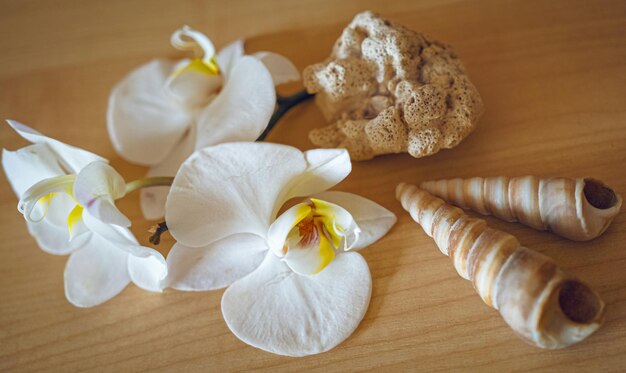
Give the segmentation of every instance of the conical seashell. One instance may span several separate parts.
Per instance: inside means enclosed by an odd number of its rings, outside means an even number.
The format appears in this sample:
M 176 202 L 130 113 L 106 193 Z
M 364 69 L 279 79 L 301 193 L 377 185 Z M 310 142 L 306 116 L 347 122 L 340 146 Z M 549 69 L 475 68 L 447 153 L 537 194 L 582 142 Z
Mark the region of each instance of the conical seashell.
M 600 181 L 590 178 L 575 179 L 558 177 L 552 178 L 538 178 L 534 176 L 513 177 L 496 177 L 440 180 L 423 182 L 419 187 L 455 205 L 487 215 L 491 214 L 506 221 L 513 222 L 517 221 L 539 230 L 549 230 L 560 236 L 577 241 L 590 240 L 602 234 L 608 227 L 619 211 L 622 203 L 622 197 Z
M 561 270 L 550 258 L 521 246 L 514 236 L 488 227 L 484 220 L 469 217 L 460 209 L 447 204 L 442 200 L 412 185 L 399 184 L 395 192 L 402 205 L 421 226 L 428 235 L 434 238 L 440 250 L 451 258 L 457 271 L 462 277 L 471 281 L 484 302 L 497 310 L 512 329 L 528 342 L 542 348 L 562 348 L 582 340 L 597 330 L 603 321 L 605 308 L 602 300 L 596 292 L 573 276 Z

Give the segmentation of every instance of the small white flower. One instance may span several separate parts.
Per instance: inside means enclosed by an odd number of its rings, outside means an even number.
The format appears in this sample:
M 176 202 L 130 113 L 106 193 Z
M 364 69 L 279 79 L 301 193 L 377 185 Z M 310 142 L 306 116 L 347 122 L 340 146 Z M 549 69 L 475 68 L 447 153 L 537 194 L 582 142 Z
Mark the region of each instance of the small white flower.
M 65 292 L 68 301 L 79 307 L 91 307 L 107 301 L 122 291 L 131 281 L 145 290 L 161 292 L 163 288 L 162 284 L 167 272 L 165 260 L 159 252 L 139 245 L 132 233 L 126 228 L 131 222 L 116 207 L 114 201 L 124 196 L 126 192 L 124 179 L 103 158 L 81 149 L 73 147 L 47 137 L 17 121 L 8 121 L 9 125 L 20 135 L 33 144 L 15 151 L 3 150 L 2 163 L 6 175 L 20 201 L 17 207 L 26 219 L 29 231 L 43 250 L 51 254 L 64 255 L 71 254 L 64 272 Z
M 327 351 L 343 341 L 355 330 L 367 310 L 371 292 L 371 277 L 366 261 L 355 250 L 368 246 L 383 236 L 397 220 L 392 213 L 373 202 L 353 194 L 338 192 L 324 192 L 344 179 L 352 169 L 347 151 L 340 149 L 321 149 L 302 152 L 290 146 L 257 142 L 222 144 L 197 151 L 183 163 L 174 181 L 166 205 L 166 220 L 171 234 L 177 241 L 167 258 L 169 272 L 168 285 L 181 290 L 209 290 L 229 286 L 222 299 L 222 312 L 229 327 L 238 338 L 255 347 L 281 355 L 300 356 Z M 288 200 L 299 196 L 313 196 L 288 209 L 277 218 L 278 212 Z
M 109 135 L 116 150 L 122 157 L 131 162 L 152 167 L 147 176 L 174 176 L 180 165 L 195 149 L 224 142 L 239 141 L 253 141 L 262 133 L 274 111 L 276 100 L 275 85 L 299 79 L 299 72 L 289 60 L 275 53 L 263 52 L 244 57 L 243 41 L 239 40 L 229 45 L 217 54 L 211 40 L 201 33 L 186 26 L 172 34 L 171 43 L 177 49 L 196 53 L 196 58 L 173 61 L 162 59 L 153 60 L 135 70 L 117 84 L 110 96 L 107 117 Z M 141 206 L 146 219 L 158 219 L 162 217 L 168 188 L 163 187 L 141 191 Z

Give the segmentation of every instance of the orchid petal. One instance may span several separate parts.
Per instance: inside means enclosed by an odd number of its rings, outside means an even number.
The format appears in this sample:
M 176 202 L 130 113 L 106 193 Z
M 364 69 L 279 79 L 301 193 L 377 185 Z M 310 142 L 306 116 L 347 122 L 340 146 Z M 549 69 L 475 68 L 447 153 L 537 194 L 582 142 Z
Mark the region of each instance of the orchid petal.
M 50 138 L 27 126 L 15 120 L 7 120 L 7 123 L 21 136 L 25 139 L 35 144 L 46 144 L 57 156 L 53 158 L 67 170 L 63 173 L 77 173 L 88 164 L 95 161 L 100 161 L 107 162 L 106 159 L 82 149 L 71 146 L 54 139 Z
M 138 286 L 146 290 L 160 292 L 163 288 L 163 281 L 167 275 L 167 264 L 161 253 L 151 248 L 139 245 L 136 239 L 128 229 L 118 226 L 104 223 L 87 213 L 83 215 L 83 219 L 86 225 L 91 231 L 109 241 L 118 250 L 129 254 L 128 265 L 128 269 L 131 280 Z
M 156 165 L 165 159 L 193 121 L 193 113 L 176 102 L 170 97 L 164 87 L 167 80 L 175 66 L 175 62 L 164 60 L 154 60 L 133 71 L 114 88 L 109 99 L 109 103 L 107 115 L 107 126 L 110 138 L 116 150 L 122 157 L 131 162 L 143 165 Z
M 259 52 L 254 54 L 254 57 L 258 58 L 265 66 L 271 74 L 274 84 L 275 85 L 279 85 L 290 82 L 300 80 L 300 75 L 299 71 L 291 61 L 283 56 L 275 53 L 263 51 L 265 52 Z
M 55 197 L 55 195 L 72 194 L 71 188 L 76 178 L 76 175 L 62 175 L 42 180 L 33 185 L 24 192 L 18 203 L 18 211 L 23 214 L 26 220 L 30 222 L 38 222 L 44 219 L 49 209 L 51 202 Z
M 267 235 L 267 240 L 269 248 L 274 254 L 280 257 L 284 256 L 283 248 L 284 248 L 285 241 L 290 231 L 301 221 L 310 214 L 312 210 L 310 205 L 306 203 L 301 203 L 291 207 L 279 216 L 270 226 Z
M 62 153 L 70 153 L 77 156 L 84 155 L 91 160 L 101 160 L 101 158 L 89 153 L 65 145 L 48 138 L 25 126 L 16 122 L 11 122 L 14 127 L 28 139 L 38 143 L 13 151 L 3 150 L 2 164 L 8 179 L 19 198 L 23 197 L 25 193 L 43 180 L 55 178 L 61 176 L 72 180 L 72 176 L 67 176 L 59 161 L 59 155 L 55 153 L 49 143 L 54 145 Z M 49 189 L 42 191 L 45 202 L 41 203 L 34 202 L 38 205 L 47 205 L 45 217 L 38 223 L 28 223 L 29 231 L 43 250 L 52 254 L 63 255 L 67 254 L 76 248 L 69 244 L 70 238 L 73 240 L 87 231 L 81 220 L 74 221 L 69 227 L 68 215 L 77 205 L 69 194 L 65 193 L 71 193 L 71 182 L 54 193 Z M 71 228 L 71 238 L 67 227 Z M 74 164 L 80 164 L 77 160 Z
M 328 191 L 316 195 L 315 197 L 339 205 L 349 211 L 359 227 L 361 231 L 358 240 L 352 249 L 357 250 L 364 248 L 372 244 L 384 236 L 396 222 L 397 218 L 392 212 L 372 201 L 357 195 L 349 193 L 334 191 Z
M 71 194 L 65 193 L 55 193 L 49 197 L 49 205 L 48 212 L 45 216 L 45 220 L 54 225 L 68 230 L 68 217 L 77 205 Z
M 285 255 L 283 261 L 296 273 L 300 275 L 316 275 L 325 269 L 336 257 L 335 251 L 331 242 L 327 237 L 320 233 L 317 237 L 318 239 L 306 245 L 290 245 L 289 249 Z
M 340 234 L 356 227 L 356 223 L 351 213 L 341 206 L 319 198 L 309 198 L 313 204 L 316 215 L 321 215 L 324 220 L 328 220 L 328 223 L 324 222 L 327 228 L 334 233 Z
M 272 253 L 268 253 L 262 265 L 249 275 L 231 285 L 225 292 L 222 299 L 222 312 L 229 329 L 242 341 L 260 349 L 281 355 L 292 356 L 303 356 L 325 352 L 336 346 L 352 334 L 366 313 L 371 295 L 371 276 L 366 261 L 359 253 L 350 252 L 341 254 L 316 276 L 302 276 L 295 273 L 283 262 Z
M 314 195 L 333 187 L 347 177 L 351 171 L 351 162 L 347 150 L 343 149 L 316 149 L 303 152 L 308 163 L 306 171 L 293 180 L 283 193 L 282 200 L 285 201 L 293 197 Z
M 126 184 L 122 176 L 112 167 L 108 164 L 103 162 L 94 162 L 83 168 L 78 174 L 74 186 L 74 195 L 78 202 L 84 205 L 89 203 L 89 199 L 94 196 L 98 196 L 105 195 L 109 196 L 114 200 L 124 197 L 125 193 Z
M 67 228 L 69 236 L 69 241 L 73 241 L 78 237 L 90 231 L 88 229 L 82 220 L 83 208 L 79 205 L 77 203 L 67 216 L 66 220 L 67 224 Z
M 237 234 L 223 239 L 201 248 L 191 248 L 178 243 L 174 245 L 168 255 L 167 260 L 169 273 L 168 278 L 168 286 L 179 290 L 190 291 L 202 291 L 219 289 L 230 285 L 255 270 L 263 262 L 267 249 L 264 239 L 258 236 L 250 234 Z
M 65 173 L 56 160 L 56 156 L 48 146 L 44 144 L 34 144 L 14 151 L 2 150 L 2 165 L 6 176 L 16 195 L 20 198 L 26 190 L 39 181 L 57 176 L 64 175 Z
M 162 219 L 165 215 L 165 204 L 170 188 L 169 186 L 157 186 L 155 187 L 148 188 L 140 190 L 140 205 L 142 213 L 145 219 L 150 220 L 157 220 Z M 153 173 L 151 168 L 148 175 Z M 170 175 L 161 174 L 165 177 Z
M 58 176 L 64 175 L 64 171 L 56 160 L 56 156 L 46 144 L 40 143 L 24 147 L 15 151 L 2 150 L 2 163 L 6 176 L 16 195 L 20 197 L 32 186 L 42 180 Z M 76 249 L 70 245 L 67 226 L 63 222 L 63 213 L 67 214 L 75 204 L 66 194 L 61 194 L 48 201 L 51 206 L 54 201 L 52 212 L 48 207 L 48 213 L 44 219 L 37 223 L 27 222 L 29 232 L 35 239 L 39 247 L 46 252 L 57 255 L 65 255 Z
M 217 55 L 217 62 L 221 72 L 223 75 L 225 80 L 227 80 L 234 66 L 236 61 L 244 55 L 244 45 L 243 40 L 240 39 L 233 42 L 225 47 L 221 49 Z
M 45 199 L 47 204 L 45 217 L 38 222 L 26 221 L 32 235 L 34 230 L 40 233 L 40 237 L 35 237 L 38 242 L 46 242 L 57 239 L 53 237 L 49 238 L 44 236 L 49 234 L 53 236 L 58 235 L 58 240 L 64 239 L 64 245 L 67 246 L 78 237 L 89 231 L 82 221 L 82 209 L 74 200 L 71 195 L 64 193 L 51 193 Z M 62 242 L 59 240 L 56 251 L 66 251 L 71 249 L 59 247 Z
M 165 84 L 165 88 L 168 94 L 181 105 L 185 105 L 190 108 L 196 107 L 207 104 L 210 100 L 219 90 L 222 85 L 222 77 L 218 75 L 217 69 L 213 70 L 200 59 L 194 59 L 172 73 Z
M 345 251 L 350 250 L 355 244 L 360 234 L 361 230 L 350 213 L 341 206 L 331 203 L 327 201 L 315 198 L 311 198 L 316 214 L 320 215 L 325 228 L 333 243 L 333 247 L 337 249 L 341 248 Z
M 302 153 L 295 148 L 283 145 L 266 143 L 229 143 L 207 148 L 197 151 L 184 162 L 176 176 L 166 203 L 166 219 L 171 234 L 182 245 L 193 247 L 200 247 L 237 233 L 251 233 L 264 237 L 274 217 L 273 212 L 277 201 L 282 205 L 283 201 L 278 201 L 281 190 L 306 168 L 306 162 Z
M 128 227 L 131 225 L 131 221 L 122 213 L 118 209 L 115 204 L 114 201 L 107 196 L 102 196 L 97 198 L 92 199 L 93 203 L 86 207 L 88 212 L 92 215 L 106 223 L 117 225 L 123 227 Z
M 145 258 L 151 256 L 157 256 L 161 254 L 150 248 L 139 245 L 136 239 L 128 229 L 120 226 L 105 223 L 90 214 L 86 212 L 83 215 L 83 221 L 92 233 L 93 232 L 109 241 L 119 249 L 133 255 Z
M 31 222 L 27 221 L 27 225 L 29 232 L 35 239 L 39 247 L 45 252 L 56 255 L 66 255 L 76 250 L 83 242 L 81 238 L 87 235 L 88 231 L 81 220 L 73 222 L 71 233 L 68 224 L 68 219 L 73 209 L 78 206 L 69 194 L 61 193 L 55 193 L 52 197 L 48 198 L 49 207 L 48 212 L 43 219 L 38 222 Z
M 167 264 L 163 256 L 159 253 L 153 250 L 153 254 L 146 257 L 141 257 L 133 255 L 128 255 L 128 270 L 132 282 L 139 287 L 145 290 L 155 292 L 162 292 L 164 287 L 163 283 L 168 274 Z
M 221 92 L 198 117 L 198 135 L 195 149 L 226 142 L 245 141 L 254 141 L 265 129 L 274 110 L 276 97 L 274 86 L 270 74 L 261 62 L 251 56 L 243 56 L 236 61 L 229 78 Z
M 81 205 L 92 215 L 106 223 L 114 224 L 127 227 L 131 225 L 131 221 L 116 208 L 114 201 L 121 198 L 125 195 L 126 184 L 123 178 L 116 170 L 106 163 L 102 162 L 93 162 L 79 172 L 74 183 L 73 192 L 77 202 Z
M 55 255 L 67 255 L 82 247 L 85 242 L 84 239 L 88 239 L 90 235 L 89 232 L 85 232 L 79 235 L 78 232 L 70 242 L 68 228 L 54 225 L 46 220 L 42 221 L 37 223 L 31 223 L 27 222 L 27 226 L 30 234 L 36 241 L 39 247 L 45 252 Z
M 195 133 L 195 126 L 191 126 L 189 131 L 174 148 L 166 160 L 159 164 L 151 167 L 147 175 L 148 177 L 175 176 L 182 163 L 193 153 L 195 145 L 196 134 Z M 165 214 L 165 205 L 170 186 L 159 186 L 155 187 L 141 189 L 140 196 L 141 209 L 144 217 L 149 220 L 155 220 L 162 219 Z
M 91 307 L 103 303 L 118 294 L 126 287 L 130 280 L 127 268 L 127 253 L 117 249 L 113 243 L 95 234 L 91 234 L 89 239 L 82 248 L 71 254 L 66 266 L 64 275 L 66 296 L 69 302 L 78 307 Z

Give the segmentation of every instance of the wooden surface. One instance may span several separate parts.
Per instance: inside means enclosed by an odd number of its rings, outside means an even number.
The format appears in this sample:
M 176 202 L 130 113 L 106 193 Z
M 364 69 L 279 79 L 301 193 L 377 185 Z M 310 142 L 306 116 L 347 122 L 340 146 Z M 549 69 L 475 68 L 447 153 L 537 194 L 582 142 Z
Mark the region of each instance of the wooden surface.
M 496 312 L 484 304 L 469 283 L 458 277 L 450 262 L 393 199 L 395 183 L 441 178 L 496 175 L 595 176 L 626 194 L 626 2 L 554 1 L 455 2 L 451 1 L 208 1 L 0 1 L 0 117 L 19 119 L 48 135 L 103 155 L 129 180 L 142 176 L 146 169 L 127 164 L 114 153 L 105 131 L 105 113 L 109 89 L 129 71 L 156 56 L 178 56 L 167 43 L 171 31 L 186 23 L 209 34 L 219 46 L 240 36 L 249 37 L 248 50 L 272 50 L 288 56 L 301 68 L 325 58 L 342 27 L 360 10 L 371 9 L 455 46 L 485 102 L 486 111 L 476 131 L 458 147 L 424 159 L 414 159 L 406 155 L 386 156 L 354 165 L 354 172 L 338 189 L 356 192 L 394 210 L 400 219 L 389 235 L 363 252 L 372 270 L 374 289 L 369 310 L 356 332 L 336 349 L 321 355 L 297 359 L 277 356 L 247 346 L 230 333 L 220 314 L 221 291 L 189 293 L 168 290 L 161 294 L 148 293 L 130 285 L 122 294 L 98 308 L 76 309 L 64 299 L 62 273 L 67 258 L 43 253 L 28 235 L 23 219 L 16 210 L 16 199 L 3 176 L 0 189 L 0 371 L 176 371 L 305 370 L 319 371 L 384 370 L 447 371 L 626 371 L 626 213 L 621 213 L 603 237 L 588 243 L 575 243 L 518 225 L 487 219 L 491 225 L 516 235 L 527 247 L 540 251 L 594 286 L 608 303 L 606 324 L 586 341 L 565 350 L 543 351 L 525 344 L 515 336 Z M 271 134 L 269 140 L 311 149 L 306 134 L 324 121 L 312 102 L 292 111 Z M 133 231 L 146 244 L 148 223 L 140 218 L 137 193 L 122 201 L 121 206 L 134 222 Z M 3 124 L 0 128 L 1 146 L 13 150 L 27 144 Z M 173 241 L 169 238 L 157 248 L 166 254 Z

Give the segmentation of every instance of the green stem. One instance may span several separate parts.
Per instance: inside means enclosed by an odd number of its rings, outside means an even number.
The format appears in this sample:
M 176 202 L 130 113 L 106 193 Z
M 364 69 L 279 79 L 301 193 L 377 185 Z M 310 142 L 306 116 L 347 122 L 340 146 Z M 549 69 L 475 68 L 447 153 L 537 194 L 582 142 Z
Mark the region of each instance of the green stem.
M 173 183 L 174 177 L 147 177 L 132 181 L 126 184 L 126 194 L 130 193 L 138 189 L 147 187 L 160 186 L 169 186 Z
M 271 130 L 275 127 L 278 122 L 290 109 L 307 100 L 315 96 L 306 92 L 306 90 L 302 90 L 293 95 L 289 96 L 277 96 L 277 103 L 278 105 L 267 126 L 263 133 L 259 137 L 256 141 L 263 141 L 268 135 Z

